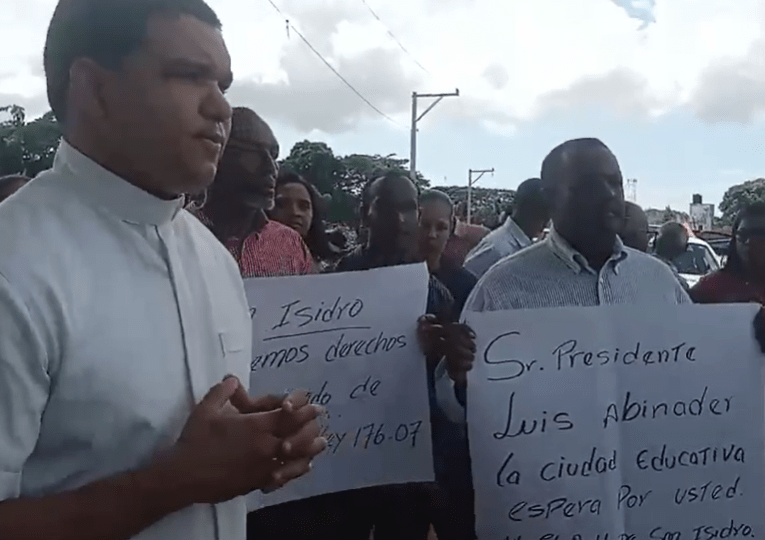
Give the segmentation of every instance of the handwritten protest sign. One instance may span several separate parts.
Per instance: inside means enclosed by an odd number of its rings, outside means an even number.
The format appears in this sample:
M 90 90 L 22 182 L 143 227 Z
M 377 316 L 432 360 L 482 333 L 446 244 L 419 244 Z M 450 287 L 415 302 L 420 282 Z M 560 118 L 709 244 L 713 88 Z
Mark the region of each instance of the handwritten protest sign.
M 753 339 L 752 322 L 756 309 L 750 306 L 679 306 L 656 309 L 613 307 L 475 313 L 468 320 L 478 334 L 478 355 L 469 382 L 468 409 L 469 433 L 476 497 L 477 526 L 480 540 L 695 540 L 765 538 L 762 358 Z
M 352 273 L 246 280 L 246 288 L 254 324 L 253 359 L 251 365 L 251 394 L 260 395 L 300 388 L 310 391 L 311 402 L 325 406 L 330 411 L 323 428 L 329 447 L 317 459 L 310 474 L 271 494 L 261 497 L 261 503 L 265 506 L 322 494 L 376 485 L 426 481 L 433 481 L 433 473 L 426 366 L 416 338 L 417 319 L 425 312 L 428 276 L 425 265 L 413 265 Z

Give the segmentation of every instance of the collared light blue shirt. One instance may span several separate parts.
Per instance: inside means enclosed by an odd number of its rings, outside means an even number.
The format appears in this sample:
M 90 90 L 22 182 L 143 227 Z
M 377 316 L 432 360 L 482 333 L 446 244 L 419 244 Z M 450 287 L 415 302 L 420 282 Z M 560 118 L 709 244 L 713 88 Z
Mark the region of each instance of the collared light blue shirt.
M 525 233 L 509 216 L 503 225 L 490 233 L 467 255 L 464 267 L 478 278 L 482 277 L 491 267 L 502 259 L 514 254 L 523 249 L 530 246 L 532 242 Z
M 242 281 L 233 257 L 198 220 L 182 209 L 182 200 L 163 201 L 126 182 L 63 142 L 58 150 L 52 170 L 43 173 L 0 205 L 0 400 L 0 500 L 22 497 L 41 497 L 70 490 L 122 472 L 143 467 L 174 445 L 195 403 L 228 374 L 234 374 L 247 386 L 253 333 Z M 135 539 L 244 540 L 246 507 L 242 497 L 219 505 L 198 504 L 172 514 L 137 535 Z
M 659 306 L 691 303 L 690 298 L 667 266 L 656 258 L 624 246 L 617 236 L 613 255 L 599 271 L 591 268 L 584 256 L 577 252 L 552 228 L 546 239 L 496 264 L 479 282 L 467 302 L 463 313 L 507 310 L 627 304 L 647 306 L 646 316 L 650 316 Z M 464 409 L 456 399 L 453 385 L 442 362 L 436 369 L 436 392 L 439 405 L 452 421 L 464 421 Z

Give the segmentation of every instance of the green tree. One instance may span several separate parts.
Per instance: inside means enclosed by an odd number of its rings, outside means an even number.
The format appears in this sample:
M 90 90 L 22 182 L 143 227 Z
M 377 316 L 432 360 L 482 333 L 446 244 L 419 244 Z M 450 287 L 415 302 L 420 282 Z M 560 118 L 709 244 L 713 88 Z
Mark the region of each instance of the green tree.
M 765 178 L 758 178 L 730 187 L 724 195 L 719 207 L 722 214 L 721 221 L 724 225 L 732 225 L 736 215 L 743 206 L 749 203 L 757 201 L 765 201 Z
M 331 197 L 328 207 L 328 217 L 330 221 L 342 221 L 351 222 L 357 219 L 357 210 L 361 193 L 365 184 L 383 171 L 396 170 L 408 176 L 408 160 L 391 155 L 385 156 L 376 155 L 354 154 L 345 157 L 337 156 L 327 144 L 322 142 L 303 141 L 295 144 L 290 153 L 280 164 L 284 168 L 298 173 L 314 184 L 321 193 Z M 430 185 L 428 181 L 418 173 L 416 182 L 422 190 Z
M 285 168 L 301 175 L 313 183 L 321 193 L 332 194 L 339 184 L 344 172 L 344 166 L 341 159 L 337 157 L 329 146 L 323 142 L 302 141 L 295 144 L 288 157 L 283 160 L 280 165 Z
M 666 223 L 675 221 L 675 213 L 671 208 L 670 206 L 667 206 L 664 211 L 663 218 L 662 218 L 664 223 Z
M 47 113 L 41 117 L 30 122 L 26 121 L 25 109 L 16 105 L 10 105 L 0 108 L 0 112 L 8 113 L 9 118 L 0 123 L 0 175 L 20 173 L 34 176 L 52 166 L 54 156 L 61 137 L 61 131 L 52 112 Z
M 342 158 L 344 172 L 339 184 L 340 188 L 356 197 L 360 196 L 364 186 L 367 182 L 384 172 L 391 171 L 397 171 L 404 175 L 409 176 L 408 159 L 398 158 L 393 154 L 386 156 L 358 154 L 353 154 Z M 419 189 L 427 189 L 431 183 L 418 172 L 415 179 Z

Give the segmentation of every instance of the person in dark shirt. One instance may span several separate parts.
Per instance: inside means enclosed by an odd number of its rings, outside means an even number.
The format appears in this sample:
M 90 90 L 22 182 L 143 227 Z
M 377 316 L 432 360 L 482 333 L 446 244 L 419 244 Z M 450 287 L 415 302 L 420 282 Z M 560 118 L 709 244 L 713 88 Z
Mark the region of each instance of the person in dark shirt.
M 701 279 L 690 291 L 691 298 L 697 303 L 758 303 L 765 306 L 765 202 L 755 202 L 743 208 L 734 223 L 733 233 L 728 252 L 728 258 L 723 268 Z
M 367 242 L 359 246 L 339 261 L 336 267 L 336 272 L 360 271 L 384 267 L 415 263 L 420 261 L 417 239 L 418 231 L 418 194 L 416 186 L 410 179 L 393 170 L 369 181 L 363 190 L 361 206 L 362 225 L 368 232 Z M 431 274 L 429 282 L 427 313 L 432 314 L 445 322 L 453 318 L 454 306 L 454 299 L 446 286 Z
M 623 227 L 619 235 L 625 246 L 635 249 L 644 253 L 648 252 L 649 242 L 649 228 L 647 216 L 640 206 L 630 201 L 625 201 L 625 217 Z
M 432 487 L 422 484 L 374 487 L 324 495 L 259 510 L 248 516 L 248 538 L 282 538 L 292 540 L 369 540 L 373 528 L 375 540 L 426 540 L 432 520 L 431 509 Z M 361 210 L 364 226 L 369 232 L 368 240 L 337 263 L 336 272 L 361 271 L 418 262 L 417 235 L 418 200 L 417 190 L 412 182 L 398 173 L 388 173 L 369 182 L 363 191 Z M 440 321 L 451 317 L 454 311 L 454 301 L 446 287 L 435 278 L 430 277 L 427 312 L 437 314 Z M 433 379 L 430 369 L 428 390 L 431 403 L 435 403 Z
M 453 320 L 457 320 L 477 280 L 474 275 L 443 254 L 455 222 L 454 206 L 452 201 L 446 193 L 436 190 L 428 190 L 420 195 L 419 224 L 419 243 L 421 253 L 427 263 L 430 273 L 445 285 L 454 298 L 455 304 L 455 311 Z
M 363 225 L 368 232 L 367 242 L 354 250 L 338 263 L 336 270 L 340 272 L 360 271 L 383 267 L 415 263 L 421 260 L 418 242 L 418 191 L 413 182 L 406 176 L 394 171 L 379 176 L 368 182 L 363 191 L 360 211 Z M 433 485 L 407 484 L 351 492 L 358 519 L 367 519 L 374 527 L 375 540 L 402 539 L 425 540 L 434 517 L 432 512 L 433 504 L 438 498 L 439 492 Z M 435 405 L 435 392 L 433 384 L 433 369 L 436 364 L 435 355 L 429 354 L 428 389 L 431 405 L 431 420 L 436 468 L 442 472 L 446 454 L 451 450 L 460 451 L 453 442 L 466 440 L 462 433 L 455 434 L 449 429 L 448 422 Z M 431 274 L 429 280 L 427 311 L 434 319 L 445 324 L 455 317 L 454 299 L 447 287 Z
M 431 421 L 433 428 L 435 470 L 438 487 L 432 494 L 432 517 L 434 529 L 439 540 L 470 540 L 475 538 L 474 499 L 468 441 L 464 427 L 451 422 L 442 414 L 433 394 Z M 454 205 L 449 195 L 437 190 L 428 190 L 420 195 L 419 228 L 419 243 L 421 255 L 427 263 L 430 273 L 445 285 L 455 300 L 454 313 L 449 322 L 456 322 L 477 280 L 473 274 L 443 254 L 455 222 Z

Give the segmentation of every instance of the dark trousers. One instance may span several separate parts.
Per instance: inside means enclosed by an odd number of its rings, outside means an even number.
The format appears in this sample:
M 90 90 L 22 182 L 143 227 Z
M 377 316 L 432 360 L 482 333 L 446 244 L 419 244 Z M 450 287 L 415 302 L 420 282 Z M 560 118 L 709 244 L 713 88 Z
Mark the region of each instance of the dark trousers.
M 475 540 L 474 496 L 471 488 L 446 489 L 439 487 L 434 490 L 431 499 L 432 524 L 439 540 Z
M 375 540 L 426 540 L 431 522 L 431 489 L 425 484 L 409 484 L 405 485 L 376 487 L 320 496 L 266 508 L 247 514 L 247 540 L 368 540 L 373 529 Z

